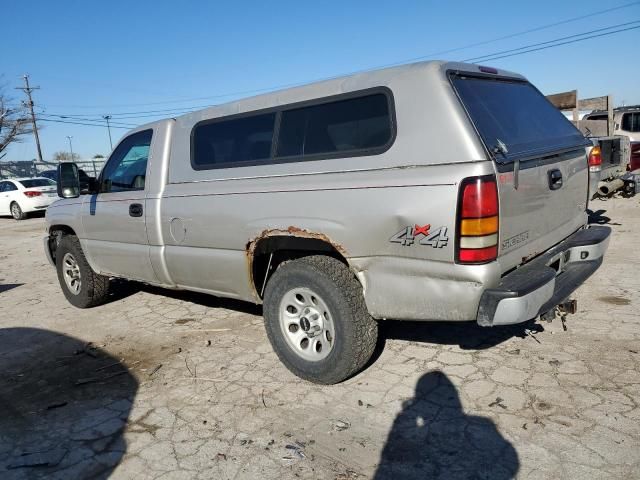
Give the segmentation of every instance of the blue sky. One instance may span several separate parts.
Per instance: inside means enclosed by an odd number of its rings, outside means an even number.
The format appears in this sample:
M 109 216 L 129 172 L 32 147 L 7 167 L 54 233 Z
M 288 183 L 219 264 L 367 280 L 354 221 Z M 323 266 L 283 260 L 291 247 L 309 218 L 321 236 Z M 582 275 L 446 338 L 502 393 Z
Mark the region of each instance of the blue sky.
M 350 1 L 305 2 L 301 1 L 133 1 L 113 0 L 100 2 L 31 0 L 6 2 L 2 7 L 3 41 L 0 47 L 0 81 L 15 100 L 21 100 L 21 75 L 29 73 L 32 84 L 42 88 L 33 94 L 37 107 L 47 115 L 75 115 L 97 120 L 104 114 L 113 114 L 115 123 L 137 124 L 171 115 L 171 111 L 154 117 L 121 118 L 141 115 L 150 110 L 182 109 L 219 103 L 249 95 L 251 91 L 282 85 L 305 82 L 418 57 L 460 60 L 640 19 L 640 2 L 623 9 L 519 36 L 445 54 L 438 53 L 633 2 L 624 0 L 605 2 L 592 0 L 519 2 L 513 1 Z M 640 63 L 638 56 L 640 29 L 486 63 L 524 74 L 546 94 L 577 88 L 581 98 L 612 93 L 616 103 L 640 103 Z M 110 149 L 106 128 L 47 122 L 42 121 L 41 142 L 45 160 L 50 160 L 54 152 L 68 149 L 67 135 L 73 135 L 73 149 L 85 159 L 97 153 L 108 154 Z M 30 160 L 37 155 L 32 137 L 10 148 L 4 160 Z M 113 129 L 114 143 L 127 129 Z

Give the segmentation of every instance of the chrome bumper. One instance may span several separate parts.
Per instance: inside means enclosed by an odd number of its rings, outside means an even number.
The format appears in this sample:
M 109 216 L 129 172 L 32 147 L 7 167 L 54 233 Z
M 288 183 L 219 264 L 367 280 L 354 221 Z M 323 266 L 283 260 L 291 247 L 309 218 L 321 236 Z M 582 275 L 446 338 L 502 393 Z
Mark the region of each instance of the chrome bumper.
M 611 231 L 609 227 L 598 226 L 580 230 L 532 261 L 504 277 L 496 288 L 488 289 L 483 293 L 479 306 L 477 317 L 477 323 L 482 326 L 490 326 L 514 324 L 530 320 L 548 311 L 565 300 L 591 275 L 599 268 L 608 247 Z

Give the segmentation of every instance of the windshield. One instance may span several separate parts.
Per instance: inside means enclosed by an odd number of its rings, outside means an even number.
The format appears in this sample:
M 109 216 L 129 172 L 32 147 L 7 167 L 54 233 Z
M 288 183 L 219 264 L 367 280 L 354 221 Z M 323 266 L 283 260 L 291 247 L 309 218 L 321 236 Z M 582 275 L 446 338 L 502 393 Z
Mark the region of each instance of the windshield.
M 34 179 L 21 180 L 19 181 L 25 188 L 42 187 L 51 186 L 56 185 L 56 182 L 46 178 L 38 178 Z
M 499 162 L 513 161 L 517 158 L 537 156 L 559 150 L 586 144 L 584 136 L 536 89 L 530 83 L 523 81 L 468 76 L 463 74 L 456 74 L 451 77 L 453 85 L 486 146 Z

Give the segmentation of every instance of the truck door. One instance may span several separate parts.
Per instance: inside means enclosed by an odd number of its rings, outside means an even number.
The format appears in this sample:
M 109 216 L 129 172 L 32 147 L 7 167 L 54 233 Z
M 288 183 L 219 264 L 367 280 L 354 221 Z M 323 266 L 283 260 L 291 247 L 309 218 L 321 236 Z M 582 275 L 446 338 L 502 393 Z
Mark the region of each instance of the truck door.
M 157 282 L 150 260 L 145 214 L 145 197 L 148 186 L 145 181 L 148 175 L 148 160 L 153 134 L 153 129 L 136 132 L 123 139 L 110 156 L 98 180 L 99 185 L 97 194 L 84 196 L 82 219 L 85 237 L 81 242 L 92 265 L 100 273 L 151 282 Z

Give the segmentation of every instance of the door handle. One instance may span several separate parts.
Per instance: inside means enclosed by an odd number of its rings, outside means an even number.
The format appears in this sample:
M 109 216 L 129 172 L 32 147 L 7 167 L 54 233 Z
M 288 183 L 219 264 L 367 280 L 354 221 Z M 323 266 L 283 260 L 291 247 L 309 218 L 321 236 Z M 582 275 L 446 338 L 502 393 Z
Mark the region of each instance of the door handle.
M 143 208 L 142 204 L 136 203 L 134 203 L 129 205 L 129 215 L 132 217 L 141 217 L 143 214 Z
M 563 180 L 561 171 L 557 169 L 553 169 L 548 171 L 548 175 L 549 185 L 550 190 L 555 190 L 560 189 L 563 185 Z

